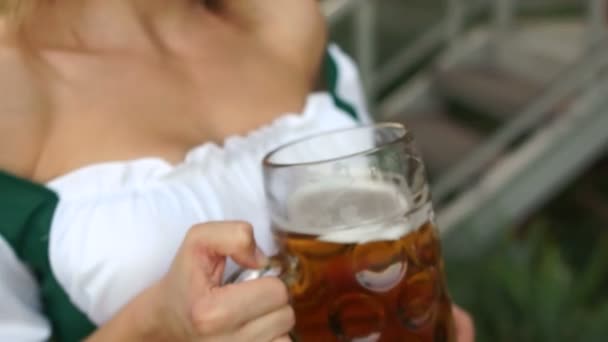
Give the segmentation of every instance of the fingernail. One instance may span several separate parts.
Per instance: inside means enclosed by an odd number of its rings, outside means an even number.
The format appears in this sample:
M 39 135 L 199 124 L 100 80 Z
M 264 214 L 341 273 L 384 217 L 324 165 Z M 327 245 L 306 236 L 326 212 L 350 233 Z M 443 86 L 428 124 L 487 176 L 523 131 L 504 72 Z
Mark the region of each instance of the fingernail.
M 263 267 L 267 266 L 269 262 L 269 258 L 259 249 L 256 249 L 255 256 L 257 262 L 259 266 L 259 267 Z

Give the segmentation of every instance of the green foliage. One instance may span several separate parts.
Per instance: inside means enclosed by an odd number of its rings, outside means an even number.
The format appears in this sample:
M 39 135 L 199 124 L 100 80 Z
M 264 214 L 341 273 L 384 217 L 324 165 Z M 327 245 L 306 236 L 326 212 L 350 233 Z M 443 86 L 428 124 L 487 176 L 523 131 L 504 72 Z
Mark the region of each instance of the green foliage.
M 588 262 L 578 267 L 566 261 L 563 255 L 563 246 L 549 236 L 547 228 L 541 225 L 533 227 L 529 236 L 524 240 L 505 238 L 498 242 L 489 254 L 472 260 L 448 260 L 448 276 L 455 301 L 467 308 L 474 315 L 478 332 L 478 341 L 506 342 L 551 341 L 585 342 L 606 341 L 608 334 L 608 295 L 602 290 L 608 278 L 608 239 L 603 238 L 594 243 Z

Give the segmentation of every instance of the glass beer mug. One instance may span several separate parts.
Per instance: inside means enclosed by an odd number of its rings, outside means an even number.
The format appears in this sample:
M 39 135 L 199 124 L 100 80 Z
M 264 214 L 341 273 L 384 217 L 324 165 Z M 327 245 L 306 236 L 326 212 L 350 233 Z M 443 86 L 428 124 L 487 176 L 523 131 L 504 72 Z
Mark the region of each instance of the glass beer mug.
M 273 271 L 286 282 L 296 314 L 296 325 L 291 337 L 296 341 L 330 342 L 335 341 L 370 342 L 375 341 L 455 342 L 450 300 L 446 288 L 444 269 L 423 162 L 413 146 L 412 136 L 403 125 L 387 123 L 323 133 L 282 146 L 267 155 L 263 163 L 266 193 L 278 253 L 269 269 L 241 273 L 235 281 L 256 278 Z

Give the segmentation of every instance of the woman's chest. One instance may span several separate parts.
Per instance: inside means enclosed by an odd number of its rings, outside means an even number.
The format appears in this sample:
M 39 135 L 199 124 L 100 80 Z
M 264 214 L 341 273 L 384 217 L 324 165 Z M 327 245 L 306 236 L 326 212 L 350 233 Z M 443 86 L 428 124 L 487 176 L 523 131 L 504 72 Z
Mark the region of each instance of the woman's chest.
M 218 60 L 180 65 L 176 62 L 168 63 L 121 61 L 116 63 L 83 61 L 69 67 L 61 78 L 57 78 L 49 87 L 53 111 L 51 130 L 45 147 L 40 169 L 49 170 L 47 179 L 84 165 L 107 160 L 126 160 L 149 155 L 159 156 L 172 163 L 179 162 L 188 150 L 204 142 L 221 143 L 226 137 L 243 134 L 271 122 L 283 114 L 299 112 L 304 105 L 307 92 L 301 89 L 295 90 L 285 73 L 271 69 L 262 62 Z

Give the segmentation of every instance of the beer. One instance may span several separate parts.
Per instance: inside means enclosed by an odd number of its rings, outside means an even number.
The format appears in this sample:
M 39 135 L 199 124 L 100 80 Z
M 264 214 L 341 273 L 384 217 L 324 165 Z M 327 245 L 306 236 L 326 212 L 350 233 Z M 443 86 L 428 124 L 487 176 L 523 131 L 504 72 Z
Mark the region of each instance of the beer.
M 288 221 L 275 222 L 273 232 L 280 251 L 280 257 L 287 264 L 284 278 L 287 282 L 296 314 L 295 339 L 302 342 L 350 341 L 355 342 L 396 342 L 400 341 L 425 342 L 455 342 L 450 300 L 447 294 L 439 242 L 433 222 L 431 206 L 425 196 L 406 198 L 402 189 L 395 189 L 394 185 L 366 182 L 353 182 L 349 184 L 327 184 L 303 191 L 293 196 L 289 204 Z M 416 204 L 416 198 L 425 202 Z

